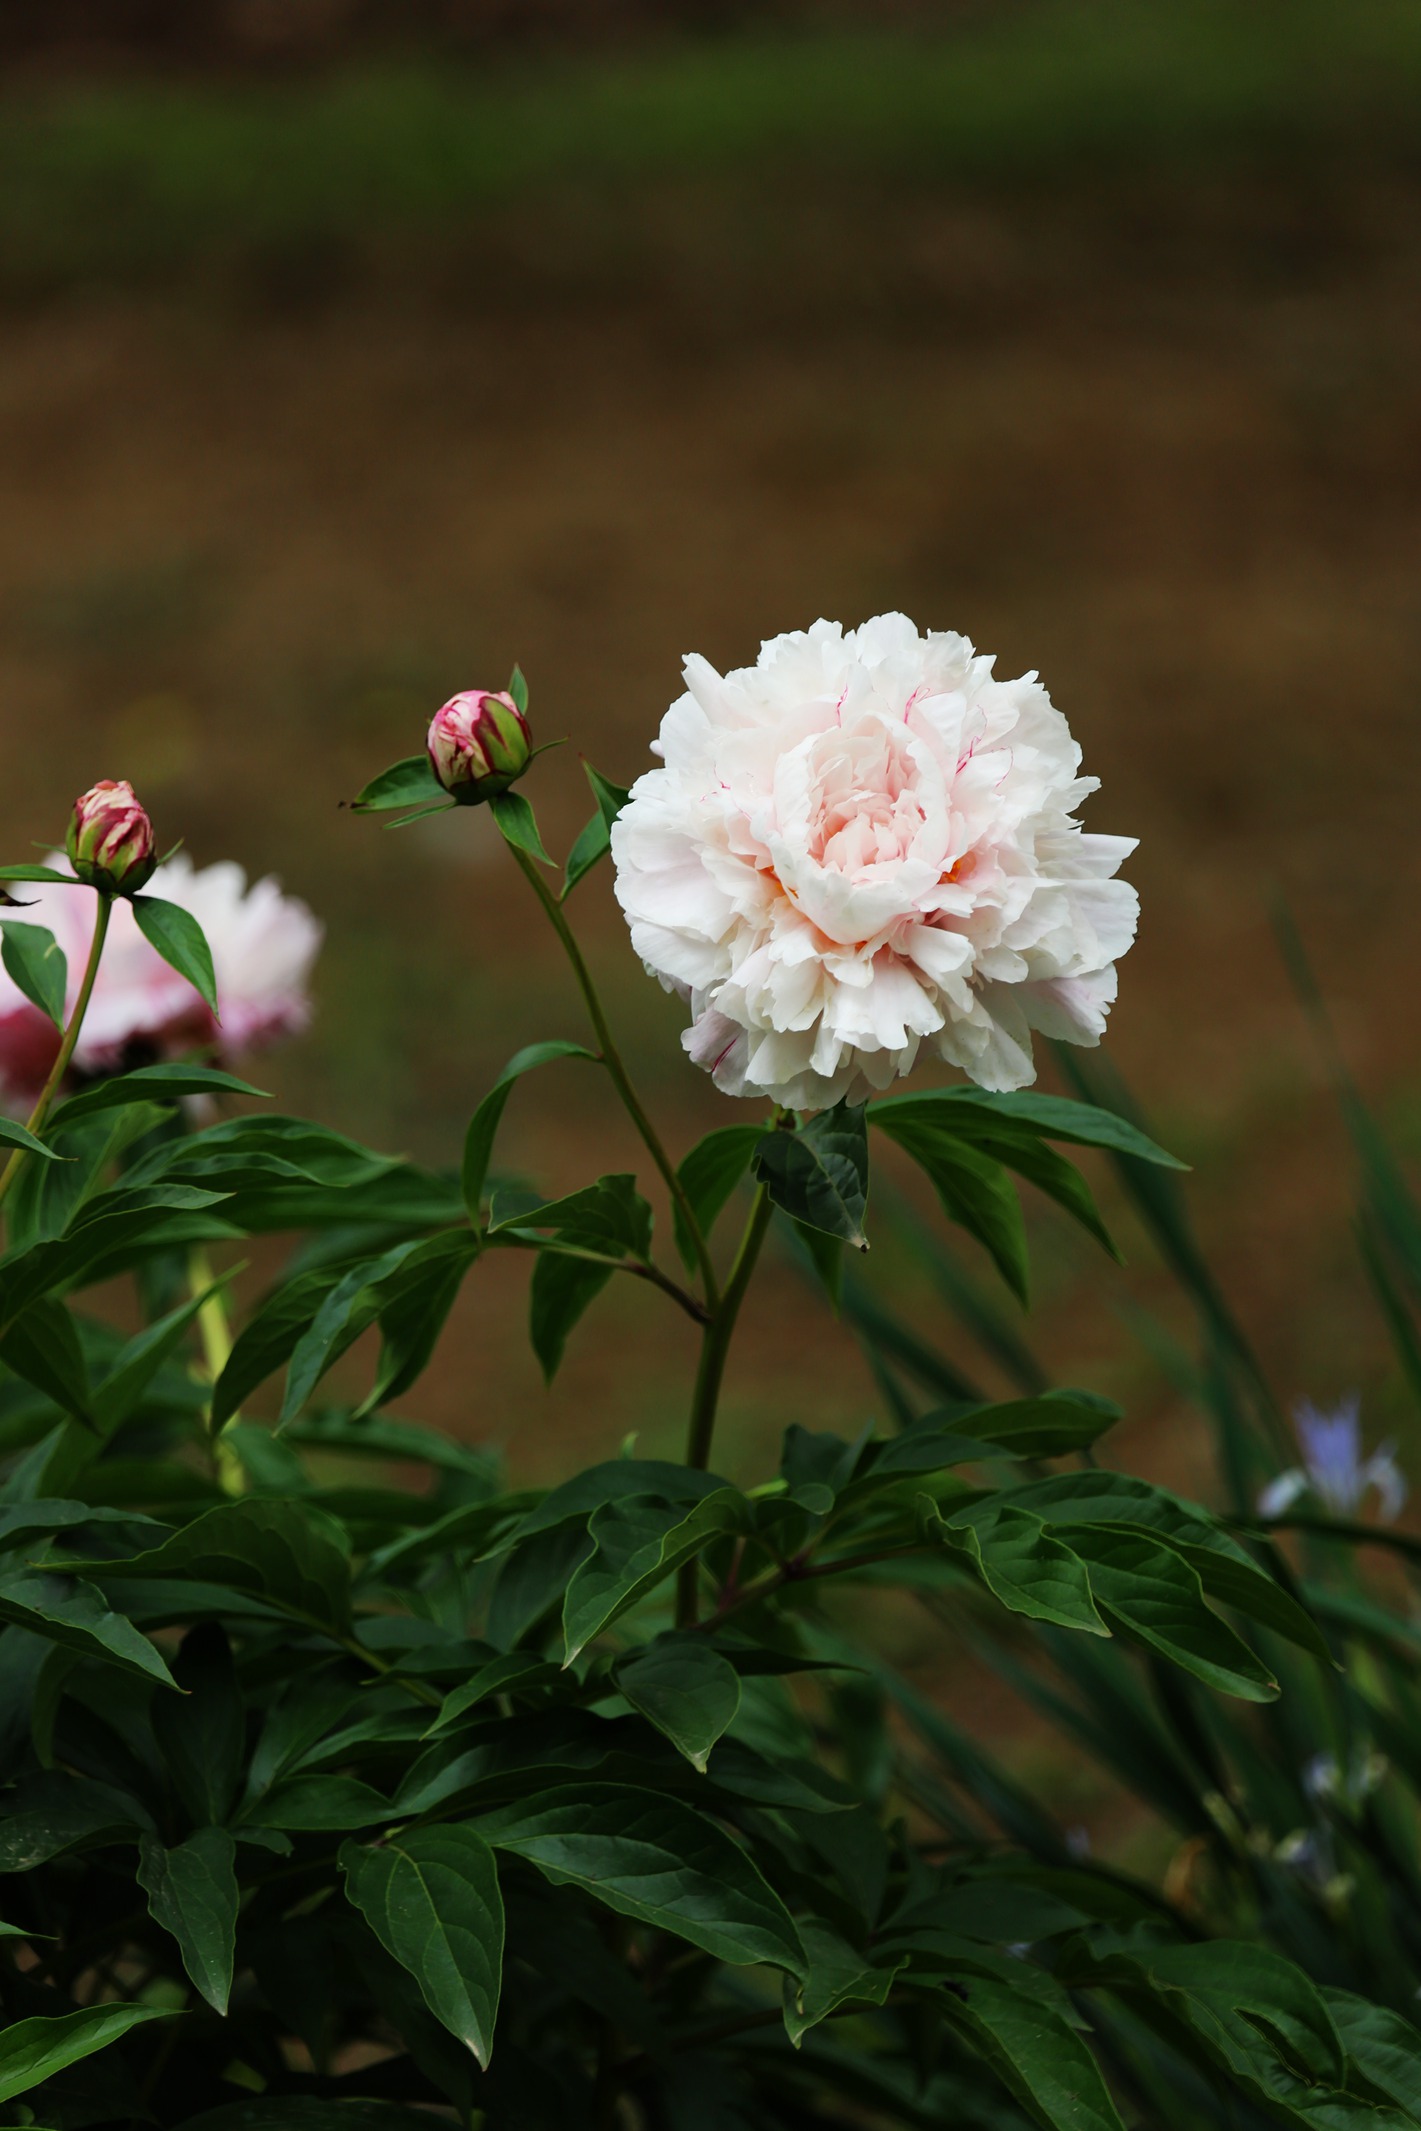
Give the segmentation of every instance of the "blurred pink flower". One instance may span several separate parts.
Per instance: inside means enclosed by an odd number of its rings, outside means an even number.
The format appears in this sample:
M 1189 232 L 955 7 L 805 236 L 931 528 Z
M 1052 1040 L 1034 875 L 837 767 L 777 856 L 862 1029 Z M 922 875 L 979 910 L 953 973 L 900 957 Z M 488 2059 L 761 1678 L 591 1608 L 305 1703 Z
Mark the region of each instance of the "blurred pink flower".
M 161 959 L 140 933 L 129 904 L 116 902 L 104 957 L 74 1059 L 74 1074 L 83 1078 L 205 1049 L 224 1061 L 301 1029 L 310 1017 L 309 978 L 323 930 L 304 902 L 284 895 L 270 877 L 248 886 L 243 868 L 228 861 L 197 869 L 181 853 L 156 870 L 149 892 L 187 908 L 203 927 L 213 956 L 222 1023 L 218 1026 L 196 991 Z M 24 1110 L 37 1095 L 57 1051 L 58 1033 L 0 968 L 0 1100 L 10 1110 Z M 50 929 L 68 957 L 68 1006 L 75 999 L 92 935 L 97 898 L 85 889 L 35 886 L 32 903 L 14 917 Z

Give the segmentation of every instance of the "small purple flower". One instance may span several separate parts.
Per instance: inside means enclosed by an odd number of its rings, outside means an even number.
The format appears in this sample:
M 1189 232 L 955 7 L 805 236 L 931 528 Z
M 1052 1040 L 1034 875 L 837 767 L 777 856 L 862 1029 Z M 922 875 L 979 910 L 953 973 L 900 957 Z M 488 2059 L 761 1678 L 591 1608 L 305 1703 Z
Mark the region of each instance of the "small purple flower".
M 1331 1515 L 1344 1519 L 1356 1516 L 1369 1489 L 1376 1489 L 1379 1516 L 1388 1523 L 1397 1517 L 1407 1497 L 1408 1485 L 1397 1463 L 1394 1443 L 1385 1442 L 1368 1457 L 1363 1457 L 1359 1397 L 1352 1396 L 1326 1412 L 1305 1401 L 1294 1408 L 1294 1420 L 1304 1464 L 1279 1474 L 1258 1496 L 1258 1514 L 1268 1518 L 1278 1517 L 1303 1494 L 1311 1491 Z

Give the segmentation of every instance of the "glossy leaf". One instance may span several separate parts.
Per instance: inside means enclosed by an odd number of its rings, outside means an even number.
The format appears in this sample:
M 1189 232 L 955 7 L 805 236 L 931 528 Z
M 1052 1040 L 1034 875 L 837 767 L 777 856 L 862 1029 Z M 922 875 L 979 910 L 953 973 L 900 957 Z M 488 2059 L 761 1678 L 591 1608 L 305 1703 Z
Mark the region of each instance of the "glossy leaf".
M 749 1167 L 754 1153 L 764 1134 L 760 1125 L 730 1125 L 713 1131 L 700 1141 L 680 1163 L 677 1174 L 702 1234 L 708 1237 L 719 1215 Z M 698 1260 L 678 1204 L 673 1209 L 677 1249 L 688 1271 L 693 1270 Z
M 301 1621 L 342 1634 L 350 1625 L 349 1564 L 337 1525 L 317 1509 L 295 1503 L 248 1498 L 213 1507 L 156 1548 L 120 1561 L 86 1563 L 85 1568 L 105 1581 L 172 1579 L 218 1583 L 261 1600 Z
M 741 1702 L 741 1682 L 732 1664 L 702 1638 L 682 1635 L 663 1637 L 618 1662 L 613 1672 L 616 1685 L 629 1702 L 675 1745 L 698 1770 L 705 1773 L 710 1751 L 736 1718 Z
M 1421 2122 L 1421 2030 L 1392 2009 L 1374 2004 L 1350 1991 L 1327 1987 L 1320 1993 L 1346 2052 L 1371 2087 Z
M 1183 1170 L 1189 1166 L 1160 1147 L 1131 1122 L 1111 1109 L 1031 1090 L 995 1093 L 972 1086 L 958 1086 L 878 1099 L 870 1107 L 870 1120 L 895 1134 L 903 1123 L 926 1123 L 967 1136 L 983 1133 L 990 1137 L 1014 1129 L 1056 1141 L 1098 1147 L 1170 1169 Z
M 867 1135 L 864 1108 L 842 1104 L 820 1113 L 799 1131 L 777 1130 L 763 1135 L 754 1153 L 754 1173 L 767 1188 L 774 1204 L 795 1220 L 864 1251 L 867 1247 L 864 1225 L 869 1180 Z
M 555 1884 L 575 1885 L 612 1910 L 673 1933 L 734 1966 L 767 1962 L 801 1976 L 807 1963 L 793 1919 L 746 1854 L 715 1823 L 675 1799 L 626 1785 L 565 1785 L 482 1818 L 478 1825 L 490 1844 L 525 1858 Z
M 109 1607 L 100 1590 L 74 1576 L 33 1571 L 0 1577 L 0 1617 L 43 1637 L 142 1678 L 170 1687 L 175 1684 L 157 1649 L 131 1621 Z
M 652 1225 L 651 1206 L 637 1193 L 635 1176 L 623 1173 L 600 1177 L 596 1183 L 560 1199 L 502 1211 L 497 1194 L 491 1210 L 489 1229 L 491 1236 L 507 1229 L 528 1232 L 551 1231 L 586 1248 L 594 1248 L 612 1256 L 626 1254 L 645 1260 L 649 1256 Z
M 1071 1532 L 1072 1547 L 1087 1564 L 1092 1592 L 1107 1619 L 1130 1630 L 1140 1640 L 1222 1692 L 1255 1702 L 1274 1700 L 1278 1692 L 1278 1682 L 1246 1644 L 1207 1606 L 1198 1574 L 1179 1555 L 1146 1535 L 1100 1526 L 1081 1526 Z
M 60 1160 L 60 1151 L 47 1145 L 16 1120 L 0 1117 L 0 1145 L 23 1149 L 48 1161 Z
M 961 1560 L 1009 1610 L 1061 1626 L 1104 1636 L 1110 1632 L 1093 1602 L 1091 1582 L 1084 1564 L 1072 1550 L 1050 1535 L 1039 1521 L 1007 1506 L 980 1513 L 970 1522 L 944 1518 L 930 1498 L 922 1497 L 918 1509 L 924 1533 Z
M 1024 1225 L 1017 1190 L 996 1156 L 954 1131 L 931 1111 L 924 1119 L 915 1112 L 898 1113 L 889 1105 L 874 1105 L 875 1120 L 926 1173 L 948 1218 L 971 1234 L 988 1252 L 1008 1286 L 1024 1304 L 1028 1296 L 1028 1258 Z M 877 1113 L 884 1108 L 892 1112 L 888 1119 Z
M 0 924 L 0 958 L 15 987 L 43 1013 L 60 1030 L 65 1020 L 67 976 L 67 961 L 52 932 L 37 924 L 12 920 Z
M 353 811 L 370 812 L 399 809 L 447 799 L 447 795 L 435 775 L 426 751 L 403 759 L 370 781 L 350 804 Z
M 547 1384 L 553 1380 L 561 1364 L 570 1333 L 612 1277 L 611 1266 L 601 1266 L 579 1257 L 549 1249 L 540 1254 L 533 1269 L 529 1299 L 529 1339 Z
M 629 791 L 605 778 L 584 760 L 583 768 L 598 809 L 578 835 L 568 859 L 560 899 L 565 899 L 579 882 L 610 850 L 610 830 L 618 814 L 629 798 Z
M 15 2021 L 0 2030 L 0 2101 L 8 2101 L 27 2093 L 75 2063 L 109 2047 L 137 2027 L 150 2022 L 173 2017 L 172 2010 L 131 2003 L 91 2005 L 57 2017 L 33 2017 Z
M 497 1130 L 515 1081 L 525 1073 L 544 1064 L 563 1059 L 577 1059 L 597 1063 L 596 1054 L 581 1045 L 565 1041 L 549 1041 L 528 1046 L 516 1053 L 476 1110 L 466 1133 L 461 1175 L 464 1202 L 472 1220 L 478 1222 L 488 1168 Z
M 373 1849 L 347 1842 L 339 1853 L 349 1899 L 360 1909 L 386 1949 L 414 1978 L 430 2011 L 487 2066 L 492 2052 L 502 1966 L 504 1915 L 494 1857 L 482 1836 L 470 1827 L 448 1826 L 408 1830 Z
M 587 1528 L 594 1550 L 576 1569 L 568 1583 L 562 1612 L 567 1662 L 571 1663 L 592 1639 L 694 1555 L 713 1537 L 747 1529 L 748 1513 L 744 1498 L 735 1490 L 724 1487 L 688 1509 L 681 1503 L 669 1503 L 652 1496 L 633 1496 L 605 1504 L 594 1513 Z
M 203 1828 L 175 1848 L 167 1849 L 154 1837 L 145 1836 L 140 1843 L 137 1879 L 147 1894 L 149 1911 L 155 1922 L 177 1939 L 186 1971 L 198 1991 L 219 2015 L 225 2015 L 232 1982 L 239 1893 L 234 1867 L 237 1846 L 231 1834 L 221 1828 Z
M 1013 1990 L 989 1978 L 965 1975 L 958 1992 L 945 1994 L 940 2003 L 947 2022 L 968 2035 L 1006 2088 L 1039 2120 L 1061 2131 L 1125 2131 L 1099 2069 L 1083 2039 L 1060 2012 L 1027 1990 Z
M 808 1962 L 802 1983 L 786 1975 L 783 1990 L 784 2028 L 797 2048 L 806 2033 L 846 2005 L 883 2005 L 903 1963 L 899 1959 L 882 1965 L 871 1962 L 829 1927 L 811 1919 L 798 1926 Z
M 73 1316 L 61 1302 L 49 1297 L 40 1297 L 29 1303 L 0 1336 L 0 1357 L 9 1369 L 45 1393 L 64 1411 L 92 1426 L 92 1401 L 83 1354 Z
M 525 796 L 512 788 L 494 795 L 487 803 L 500 832 L 509 844 L 545 866 L 552 866 L 553 862 L 543 846 L 532 806 Z
M 194 987 L 218 1020 L 220 1015 L 211 951 L 198 919 L 181 905 L 147 894 L 131 898 L 131 907 L 140 931 L 157 954 Z
M 265 1092 L 218 1068 L 173 1063 L 139 1067 L 112 1078 L 102 1080 L 68 1098 L 51 1113 L 50 1135 L 108 1110 L 138 1103 L 174 1104 L 187 1097 L 202 1095 L 229 1095 L 268 1099 Z
M 392 1816 L 388 1800 L 370 1785 L 350 1775 L 296 1774 L 274 1785 L 244 1816 L 244 1823 L 295 1831 L 329 1831 L 346 1832 L 380 1824 Z M 391 1726 L 390 1745 L 394 1746 L 396 1734 Z

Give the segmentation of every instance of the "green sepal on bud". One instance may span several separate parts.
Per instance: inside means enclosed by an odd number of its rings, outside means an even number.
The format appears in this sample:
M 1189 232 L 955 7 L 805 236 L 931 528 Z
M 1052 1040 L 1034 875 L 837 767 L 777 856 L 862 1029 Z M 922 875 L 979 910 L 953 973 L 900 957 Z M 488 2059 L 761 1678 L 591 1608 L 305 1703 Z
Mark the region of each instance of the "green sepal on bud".
M 152 822 L 127 781 L 101 780 L 75 802 L 66 839 L 66 851 L 78 880 L 107 894 L 135 895 L 150 879 L 158 862 Z

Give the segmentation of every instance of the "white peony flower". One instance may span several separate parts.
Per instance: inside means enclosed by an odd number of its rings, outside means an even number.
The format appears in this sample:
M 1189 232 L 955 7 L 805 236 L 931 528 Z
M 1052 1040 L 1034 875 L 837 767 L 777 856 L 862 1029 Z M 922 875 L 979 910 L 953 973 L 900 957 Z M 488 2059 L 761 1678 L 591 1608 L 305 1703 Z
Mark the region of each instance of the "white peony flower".
M 771 1098 L 800 1110 L 862 1099 L 910 1070 L 923 1047 L 989 1090 L 1017 1089 L 1033 1080 L 1032 1031 L 1093 1047 L 1116 993 L 1115 961 L 1132 944 L 1139 906 L 1134 888 L 1113 878 L 1135 840 L 1083 832 L 1073 813 L 1099 780 L 1079 777 L 1080 750 L 1034 673 L 1004 683 L 962 635 L 919 631 L 905 616 L 889 613 L 848 632 L 830 621 L 765 642 L 756 665 L 721 676 L 699 655 L 684 664 L 688 691 L 665 714 L 656 751 L 665 765 L 641 777 L 611 833 L 618 896 L 647 969 L 690 1000 L 693 1019 L 682 1043 L 725 1092 Z
M 198 869 L 181 853 L 155 870 L 147 891 L 188 909 L 201 925 L 211 948 L 221 1017 L 220 1030 L 194 987 L 165 963 L 141 935 L 128 902 L 116 900 L 100 970 L 74 1057 L 74 1073 L 83 1078 L 204 1048 L 224 1061 L 303 1027 L 310 1015 L 309 979 L 323 931 L 305 903 L 284 895 L 270 877 L 248 886 L 243 868 L 229 861 Z M 0 1106 L 23 1112 L 38 1094 L 55 1056 L 59 1039 L 53 1027 L 0 969 Z M 67 956 L 69 1009 L 73 1007 L 92 937 L 97 898 L 87 890 L 38 886 L 19 889 L 31 906 L 14 915 L 51 931 Z M 48 862 L 64 868 L 59 855 Z

